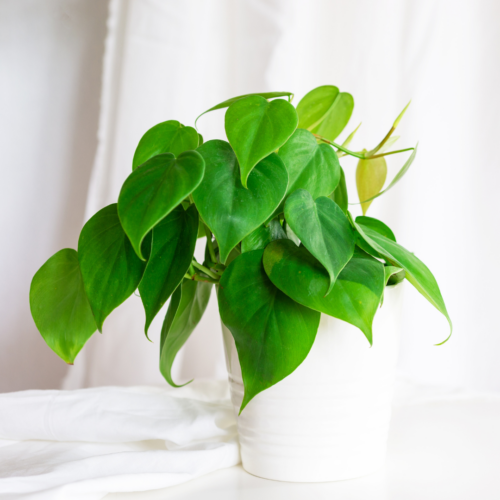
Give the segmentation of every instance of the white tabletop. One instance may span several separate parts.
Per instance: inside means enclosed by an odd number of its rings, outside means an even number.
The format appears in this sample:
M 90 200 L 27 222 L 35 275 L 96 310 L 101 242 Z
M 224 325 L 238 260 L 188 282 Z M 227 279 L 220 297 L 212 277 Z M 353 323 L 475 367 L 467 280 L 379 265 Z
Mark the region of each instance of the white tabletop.
M 387 462 L 385 468 L 377 473 L 360 479 L 330 483 L 283 483 L 261 479 L 246 473 L 240 466 L 218 471 L 177 486 L 148 492 L 106 495 L 106 500 L 158 500 L 162 499 L 177 500 L 300 500 L 306 499 L 393 500 L 500 500 L 500 396 L 435 395 L 421 397 L 417 394 L 413 394 L 405 400 L 399 400 L 394 409 L 389 442 Z

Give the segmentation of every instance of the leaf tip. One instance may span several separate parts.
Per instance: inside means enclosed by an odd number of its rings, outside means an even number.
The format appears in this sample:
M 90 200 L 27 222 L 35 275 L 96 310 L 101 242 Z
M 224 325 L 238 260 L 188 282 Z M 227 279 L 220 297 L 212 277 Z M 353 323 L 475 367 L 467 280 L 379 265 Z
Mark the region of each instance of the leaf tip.
M 398 116 L 394 122 L 393 127 L 395 129 L 396 129 L 404 115 L 411 103 L 411 98 L 410 100 L 403 110 L 402 111 Z

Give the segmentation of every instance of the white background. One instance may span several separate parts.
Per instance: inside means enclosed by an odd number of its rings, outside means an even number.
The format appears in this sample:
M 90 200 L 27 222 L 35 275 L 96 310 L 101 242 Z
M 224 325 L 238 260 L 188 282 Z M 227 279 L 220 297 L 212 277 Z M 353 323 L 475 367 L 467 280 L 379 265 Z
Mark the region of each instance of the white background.
M 499 269 L 497 258 L 499 162 L 498 155 L 500 96 L 500 4 L 493 0 L 112 0 L 109 10 L 105 0 L 0 0 L 0 150 L 2 154 L 0 193 L 0 391 L 35 388 L 164 383 L 158 371 L 158 339 L 161 317 L 154 321 L 151 344 L 144 338 L 140 299 L 133 296 L 106 320 L 103 336 L 96 333 L 70 369 L 42 342 L 29 313 L 28 294 L 31 277 L 47 258 L 62 247 L 75 247 L 83 221 L 108 203 L 115 202 L 122 182 L 130 172 L 133 152 L 140 137 L 151 125 L 172 118 L 191 125 L 198 113 L 227 98 L 249 92 L 284 90 L 295 92 L 297 102 L 310 88 L 331 83 L 354 95 L 356 107 L 347 132 L 363 121 L 352 148 L 373 147 L 385 134 L 395 117 L 411 98 L 412 103 L 399 129 L 401 147 L 419 144 L 418 158 L 398 187 L 374 202 L 368 214 L 382 219 L 393 228 L 400 243 L 417 254 L 431 268 L 439 282 L 455 327 L 451 340 L 441 348 L 432 346 L 448 336 L 446 321 L 408 284 L 405 299 L 400 371 L 418 380 L 479 389 L 500 390 L 500 334 L 497 322 Z M 216 306 L 215 300 L 174 367 L 178 380 L 226 376 Z M 205 138 L 224 137 L 222 111 L 203 116 L 198 125 Z M 343 160 L 353 202 L 355 161 Z M 394 175 L 403 158 L 392 157 L 389 176 Z

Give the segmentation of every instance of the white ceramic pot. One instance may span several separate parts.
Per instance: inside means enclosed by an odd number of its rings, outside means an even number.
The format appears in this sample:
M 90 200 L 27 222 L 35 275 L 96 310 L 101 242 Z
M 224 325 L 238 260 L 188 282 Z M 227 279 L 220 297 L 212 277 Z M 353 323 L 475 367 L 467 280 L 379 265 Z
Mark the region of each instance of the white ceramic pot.
M 297 482 L 316 482 L 341 480 L 358 477 L 372 473 L 383 465 L 385 458 L 396 364 L 398 355 L 400 304 L 402 284 L 386 288 L 383 305 L 376 314 L 373 329 L 373 344 L 371 348 L 360 330 L 344 322 L 322 314 L 316 339 L 308 356 L 295 372 L 277 384 L 256 396 L 237 419 L 243 467 L 249 473 L 267 479 Z M 232 401 L 237 415 L 243 398 L 243 384 L 235 343 L 229 330 L 222 325 Z

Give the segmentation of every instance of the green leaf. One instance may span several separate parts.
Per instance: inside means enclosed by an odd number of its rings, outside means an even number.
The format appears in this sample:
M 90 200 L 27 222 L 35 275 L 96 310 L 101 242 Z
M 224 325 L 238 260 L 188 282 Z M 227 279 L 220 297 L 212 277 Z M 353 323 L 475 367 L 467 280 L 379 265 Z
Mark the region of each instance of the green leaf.
M 351 95 L 347 93 L 341 93 L 337 87 L 328 85 L 314 89 L 304 96 L 297 106 L 297 112 L 299 116 L 299 128 L 306 129 L 323 137 L 332 141 L 340 134 L 347 124 L 352 114 L 354 106 L 354 101 Z
M 86 293 L 99 331 L 101 331 L 105 318 L 117 307 L 121 304 L 137 289 L 146 265 L 137 257 L 131 244 L 122 227 L 118 216 L 116 204 L 111 204 L 99 211 L 86 223 L 81 232 L 78 243 L 78 256 Z
M 386 286 L 390 286 L 395 285 L 403 281 L 405 277 L 405 272 L 402 268 L 394 266 L 384 266 L 385 278 L 385 282 Z
M 362 205 L 368 203 L 368 207 L 372 200 L 380 196 L 385 193 L 397 184 L 406 173 L 415 159 L 417 153 L 418 143 L 412 152 L 410 156 L 403 166 L 393 179 L 389 185 L 384 190 L 379 192 L 373 196 L 364 200 L 363 202 L 360 202 Z M 368 161 L 374 161 L 373 159 Z M 362 199 L 360 194 L 360 200 Z
M 146 314 L 145 334 L 147 334 L 150 325 L 156 315 L 181 282 L 192 261 L 198 232 L 198 215 L 195 205 L 191 205 L 186 211 L 179 205 L 152 230 L 152 245 L 151 254 L 139 286 L 139 290 Z
M 287 92 L 269 92 L 265 93 L 261 93 L 247 94 L 231 98 L 207 110 L 198 116 L 195 121 L 195 127 L 199 118 L 205 114 L 212 111 L 229 107 L 233 103 L 247 97 L 254 96 L 260 96 L 266 99 L 271 99 L 279 97 L 289 97 L 289 101 L 293 97 L 293 93 Z
M 272 241 L 279 239 L 287 239 L 287 236 L 278 219 L 272 219 L 267 226 L 263 225 L 257 228 L 244 239 L 243 239 L 241 247 L 242 253 L 259 249 L 263 249 Z
M 289 180 L 287 196 L 299 189 L 304 189 L 310 192 L 313 198 L 330 195 L 338 185 L 341 173 L 340 165 L 335 151 L 327 144 L 319 144 L 309 131 L 302 129 L 297 129 L 291 137 L 283 146 L 278 153 L 287 168 Z
M 77 252 L 72 249 L 63 249 L 58 252 L 48 259 L 33 277 L 30 289 L 30 307 L 32 316 L 39 331 L 50 348 L 67 363 L 73 364 L 75 358 L 86 342 L 97 329 L 96 324 L 84 288 L 78 260 Z
M 288 180 L 288 175 L 285 167 L 279 156 L 273 153 L 257 164 L 248 179 L 248 189 L 244 188 L 241 183 L 237 159 L 231 147 L 227 142 L 218 140 L 211 140 L 202 145 L 198 150 L 205 160 L 206 170 L 204 178 L 198 189 L 193 193 L 193 197 L 202 218 L 207 225 L 214 234 L 219 244 L 221 256 L 221 262 L 225 263 L 230 252 L 239 242 L 268 219 L 280 203 L 286 192 Z
M 361 224 L 375 231 L 389 239 L 396 242 L 396 238 L 393 232 L 386 224 L 379 220 L 375 218 L 364 216 L 358 216 L 356 219 L 356 223 Z
M 359 199 L 362 207 L 363 215 L 366 213 L 373 200 L 382 189 L 386 180 L 387 174 L 387 165 L 384 157 L 372 159 L 362 159 L 358 161 L 356 172 L 356 182 Z
M 160 154 L 150 159 L 126 179 L 122 187 L 118 201 L 118 212 L 122 225 L 139 257 L 144 260 L 141 250 L 141 243 L 150 230 L 196 189 L 202 180 L 205 168 L 205 163 L 202 156 L 197 151 L 188 151 L 180 154 L 176 160 L 172 153 Z
M 282 99 L 278 99 L 270 102 L 257 94 L 232 103 L 227 110 L 225 117 L 225 128 L 228 139 L 237 157 L 240 167 L 242 184 L 246 189 L 248 177 L 255 165 L 283 145 L 293 133 L 297 127 L 298 119 L 295 109 L 290 103 Z
M 323 264 L 330 276 L 330 284 L 326 293 L 330 293 L 339 274 L 353 256 L 355 244 L 355 234 L 347 217 L 336 203 L 330 199 L 323 196 L 314 200 L 309 192 L 301 189 L 288 196 L 285 206 L 285 217 L 287 222 L 306 248 Z
M 340 170 L 340 179 L 338 185 L 334 191 L 329 197 L 340 207 L 345 214 L 347 214 L 348 206 L 348 195 L 347 188 L 344 171 L 341 167 Z
M 267 277 L 262 266 L 263 250 L 256 250 L 241 254 L 236 258 L 222 275 L 218 296 L 220 314 L 223 323 L 231 332 L 235 341 L 242 372 L 244 395 L 240 413 L 253 397 L 291 374 L 304 360 L 312 347 L 320 320 L 320 314 L 293 301 L 274 286 Z
M 369 256 L 355 254 L 339 275 L 330 294 L 325 296 L 330 284 L 329 275 L 322 265 L 303 246 L 299 247 L 289 240 L 277 240 L 270 243 L 266 248 L 264 254 L 264 268 L 271 281 L 281 290 L 295 301 L 305 306 L 345 321 L 359 328 L 372 345 L 372 323 L 384 290 L 384 273 L 383 264 Z
M 450 326 L 450 335 L 443 343 L 447 341 L 451 335 L 452 329 L 452 323 L 448 313 L 438 285 L 434 277 L 431 272 L 424 263 L 419 260 L 415 255 L 404 248 L 394 241 L 387 238 L 365 225 L 354 222 L 355 227 L 360 235 L 371 248 L 386 259 L 390 265 L 399 267 L 404 269 L 408 280 L 432 305 L 446 317 Z
M 182 387 L 175 384 L 172 378 L 171 369 L 176 356 L 179 351 L 192 333 L 199 322 L 205 311 L 209 300 L 212 284 L 190 280 L 184 280 L 182 284 L 178 286 L 171 298 L 161 332 L 160 351 L 160 371 L 169 384 L 175 387 Z
M 182 152 L 196 149 L 199 142 L 199 135 L 193 127 L 186 127 L 177 121 L 173 120 L 169 120 L 158 124 L 148 130 L 142 137 L 136 149 L 133 159 L 132 170 L 134 170 L 152 157 L 162 153 L 171 153 L 177 157 Z

